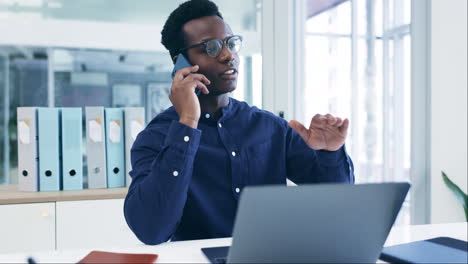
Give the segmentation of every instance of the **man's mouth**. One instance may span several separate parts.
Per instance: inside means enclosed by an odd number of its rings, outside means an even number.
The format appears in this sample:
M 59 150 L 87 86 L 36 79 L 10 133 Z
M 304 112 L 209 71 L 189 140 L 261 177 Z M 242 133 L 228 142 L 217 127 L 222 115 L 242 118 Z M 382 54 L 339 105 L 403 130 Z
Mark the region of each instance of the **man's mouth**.
M 238 74 L 237 70 L 233 68 L 229 69 L 220 74 L 220 75 L 222 79 L 231 80 L 236 79 Z

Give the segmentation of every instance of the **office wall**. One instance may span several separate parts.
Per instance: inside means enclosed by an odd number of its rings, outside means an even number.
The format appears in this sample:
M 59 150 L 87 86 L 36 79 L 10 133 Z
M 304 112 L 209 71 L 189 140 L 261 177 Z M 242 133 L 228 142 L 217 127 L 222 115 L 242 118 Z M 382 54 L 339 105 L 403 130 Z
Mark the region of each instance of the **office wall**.
M 446 187 L 441 178 L 441 170 L 445 171 L 451 179 L 467 192 L 467 163 L 468 159 L 467 152 L 467 4 L 467 0 L 431 0 L 431 22 L 430 29 L 431 38 L 430 50 L 431 62 L 430 78 L 431 86 L 431 192 L 431 223 L 466 221 L 463 209 L 450 191 Z

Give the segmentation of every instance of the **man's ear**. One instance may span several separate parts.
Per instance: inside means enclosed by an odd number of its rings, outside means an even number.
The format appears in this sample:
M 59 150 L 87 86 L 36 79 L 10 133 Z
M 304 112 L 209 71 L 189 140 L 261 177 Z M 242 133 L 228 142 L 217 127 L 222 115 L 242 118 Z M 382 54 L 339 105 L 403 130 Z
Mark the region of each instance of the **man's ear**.
M 178 56 L 178 55 L 177 55 L 172 58 L 173 62 L 174 66 L 177 60 Z

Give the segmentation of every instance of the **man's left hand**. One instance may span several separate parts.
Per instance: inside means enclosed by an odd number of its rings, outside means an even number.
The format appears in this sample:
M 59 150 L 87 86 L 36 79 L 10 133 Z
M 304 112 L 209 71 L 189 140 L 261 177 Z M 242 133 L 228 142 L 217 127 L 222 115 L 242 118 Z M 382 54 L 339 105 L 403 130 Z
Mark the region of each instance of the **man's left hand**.
M 312 119 L 308 129 L 298 121 L 294 120 L 289 122 L 289 126 L 298 133 L 309 147 L 315 150 L 320 150 L 335 151 L 342 147 L 345 142 L 349 125 L 349 120 L 336 117 L 330 114 L 322 115 L 317 114 Z

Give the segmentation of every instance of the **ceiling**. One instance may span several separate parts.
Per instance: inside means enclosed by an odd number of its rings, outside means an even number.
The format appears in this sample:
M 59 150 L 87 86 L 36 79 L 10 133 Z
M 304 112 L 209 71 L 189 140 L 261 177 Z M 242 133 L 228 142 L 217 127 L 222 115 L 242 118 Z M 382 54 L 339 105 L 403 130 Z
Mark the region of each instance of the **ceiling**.
M 136 1 L 128 0 L 0 0 L 0 12 L 6 12 L 16 14 L 29 15 L 46 19 L 69 20 L 89 21 L 138 24 L 154 24 L 163 25 L 170 13 L 181 3 L 186 0 L 140 0 Z M 260 7 L 261 0 L 213 0 L 219 7 L 226 20 L 235 28 L 239 30 L 256 30 L 256 19 L 257 11 Z

